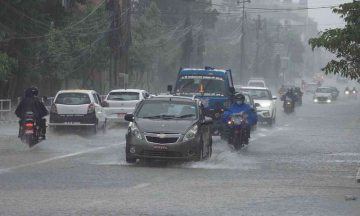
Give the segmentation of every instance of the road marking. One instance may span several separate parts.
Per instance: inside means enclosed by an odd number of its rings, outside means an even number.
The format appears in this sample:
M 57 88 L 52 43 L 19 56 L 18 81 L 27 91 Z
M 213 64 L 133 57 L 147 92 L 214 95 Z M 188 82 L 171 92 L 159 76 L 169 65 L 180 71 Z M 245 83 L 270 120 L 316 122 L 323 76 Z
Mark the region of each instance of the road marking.
M 360 167 L 359 167 L 356 177 L 356 182 L 360 183 Z
M 8 168 L 0 169 L 0 173 L 3 173 L 11 171 L 11 170 L 21 168 L 35 165 L 42 164 L 56 160 L 62 159 L 66 158 L 80 155 L 96 151 L 102 150 L 108 148 L 125 144 L 127 142 L 123 142 L 121 143 L 115 144 L 103 147 L 96 148 L 84 151 L 82 151 L 65 155 L 55 157 L 40 161 L 33 163 L 26 164 Z
M 133 187 L 135 189 L 139 189 L 150 186 L 152 184 L 150 183 L 142 183 Z

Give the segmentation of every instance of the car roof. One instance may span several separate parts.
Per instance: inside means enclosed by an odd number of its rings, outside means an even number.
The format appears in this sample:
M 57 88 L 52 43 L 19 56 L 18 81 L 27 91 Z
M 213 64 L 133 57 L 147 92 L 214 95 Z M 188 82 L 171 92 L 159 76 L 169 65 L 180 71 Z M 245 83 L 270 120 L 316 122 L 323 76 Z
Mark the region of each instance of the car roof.
M 87 93 L 91 93 L 96 92 L 94 90 L 90 90 L 76 89 L 71 89 L 69 90 L 61 90 L 57 93 L 73 92 L 80 92 Z
M 109 91 L 112 92 L 141 92 L 146 90 L 136 89 L 116 89 L 114 90 Z
M 323 86 L 321 87 L 317 87 L 320 88 L 331 88 L 333 87 Z
M 253 87 L 249 86 L 251 87 L 247 86 L 249 87 L 242 87 L 241 89 L 256 90 L 270 90 L 266 87 Z

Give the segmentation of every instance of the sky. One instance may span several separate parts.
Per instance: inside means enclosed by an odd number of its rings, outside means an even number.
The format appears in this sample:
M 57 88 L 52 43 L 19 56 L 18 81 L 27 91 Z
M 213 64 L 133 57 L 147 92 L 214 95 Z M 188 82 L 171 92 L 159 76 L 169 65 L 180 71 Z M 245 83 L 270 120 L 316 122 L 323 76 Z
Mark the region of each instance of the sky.
M 344 22 L 343 21 L 343 20 L 339 18 L 339 15 L 335 14 L 333 14 L 331 8 L 326 8 L 328 9 L 319 9 L 309 10 L 309 14 L 308 12 L 309 17 L 314 19 L 319 25 L 318 24 L 318 29 L 322 31 L 326 29 L 333 28 L 340 28 L 344 26 L 344 24 L 339 24 Z M 308 7 L 312 7 L 329 6 L 333 6 L 338 5 L 344 3 L 352 2 L 352 0 L 308 0 Z M 292 2 L 296 2 L 295 0 Z

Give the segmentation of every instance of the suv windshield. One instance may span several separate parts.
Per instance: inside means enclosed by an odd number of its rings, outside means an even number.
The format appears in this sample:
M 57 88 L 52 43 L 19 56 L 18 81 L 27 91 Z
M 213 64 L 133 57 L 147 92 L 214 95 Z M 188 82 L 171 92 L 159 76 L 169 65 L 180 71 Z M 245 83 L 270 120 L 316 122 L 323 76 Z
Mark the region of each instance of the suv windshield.
M 126 101 L 135 100 L 139 100 L 139 93 L 137 92 L 110 92 L 109 96 L 108 96 L 107 100 L 117 100 Z
M 270 94 L 268 90 L 258 90 L 253 89 L 249 90 L 246 90 L 250 92 L 253 99 L 254 100 L 271 100 Z
M 55 103 L 55 104 L 74 105 L 90 104 L 91 102 L 89 95 L 84 93 L 60 93 L 57 97 Z
M 176 92 L 176 94 L 183 95 L 202 95 L 202 94 L 206 96 L 218 96 L 222 97 L 226 96 L 226 86 L 224 77 L 210 76 L 185 75 L 187 76 L 184 76 L 180 77 L 177 87 Z
M 248 86 L 255 87 L 265 87 L 264 83 L 260 82 L 249 82 Z
M 197 119 L 197 110 L 195 104 L 185 104 L 177 102 L 173 102 L 169 101 L 170 102 L 158 101 L 146 101 L 143 105 L 138 112 L 137 117 L 140 118 L 173 118 L 189 120 L 193 120 Z
M 317 88 L 316 91 L 318 93 L 331 93 L 331 89 L 329 88 Z

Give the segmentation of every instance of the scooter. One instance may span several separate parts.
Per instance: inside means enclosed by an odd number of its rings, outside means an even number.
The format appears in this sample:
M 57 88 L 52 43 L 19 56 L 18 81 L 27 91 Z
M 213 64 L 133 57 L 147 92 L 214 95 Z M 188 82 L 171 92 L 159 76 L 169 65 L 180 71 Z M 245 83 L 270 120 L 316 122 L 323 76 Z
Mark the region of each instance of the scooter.
M 241 113 L 237 113 L 230 115 L 230 121 L 228 121 L 226 126 L 225 127 L 224 131 L 226 134 L 226 136 L 222 136 L 222 139 L 227 139 L 228 143 L 231 145 L 233 145 L 235 150 L 238 151 L 249 144 L 249 135 L 251 128 L 250 130 L 249 124 L 247 120 L 248 114 L 245 112 L 239 112 Z
M 357 100 L 357 91 L 352 90 L 351 97 L 353 100 Z
M 350 100 L 352 96 L 351 97 L 351 93 L 350 90 L 345 90 L 344 94 L 346 99 L 349 100 Z
M 35 146 L 37 144 L 43 141 L 40 137 L 40 128 L 37 124 L 35 120 L 33 112 L 26 112 L 25 116 L 25 120 L 20 124 L 20 137 L 21 141 L 25 143 L 31 148 Z
M 284 101 L 284 105 L 283 106 L 285 113 L 289 114 L 293 112 L 294 112 L 295 107 L 294 104 L 293 100 L 288 97 L 286 97 Z

